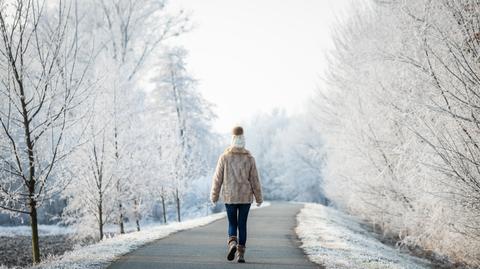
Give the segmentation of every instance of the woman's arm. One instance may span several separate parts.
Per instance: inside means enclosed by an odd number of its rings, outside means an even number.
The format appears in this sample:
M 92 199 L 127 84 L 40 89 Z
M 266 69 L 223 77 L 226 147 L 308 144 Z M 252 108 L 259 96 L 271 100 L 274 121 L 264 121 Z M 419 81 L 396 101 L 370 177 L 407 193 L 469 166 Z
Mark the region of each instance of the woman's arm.
M 251 156 L 252 163 L 250 172 L 249 179 L 255 199 L 257 203 L 257 204 L 261 204 L 263 202 L 262 189 L 256 166 L 255 159 Z
M 219 193 L 223 182 L 224 174 L 224 157 L 222 154 L 219 159 L 217 164 L 215 173 L 213 178 L 211 192 L 210 196 L 211 202 L 215 203 L 218 201 L 219 197 Z

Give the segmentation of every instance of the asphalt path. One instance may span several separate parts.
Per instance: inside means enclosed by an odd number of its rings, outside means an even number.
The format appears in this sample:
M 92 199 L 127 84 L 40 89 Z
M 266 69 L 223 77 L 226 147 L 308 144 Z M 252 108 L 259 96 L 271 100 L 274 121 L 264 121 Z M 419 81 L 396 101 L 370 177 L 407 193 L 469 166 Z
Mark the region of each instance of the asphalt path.
M 300 243 L 294 231 L 296 224 L 296 215 L 303 205 L 291 203 L 273 203 L 269 206 L 250 211 L 247 230 L 248 234 L 245 258 L 247 262 L 243 264 L 226 260 L 227 220 L 223 218 L 207 225 L 179 232 L 162 239 L 157 240 L 119 258 L 108 268 L 113 269 L 161 269 L 165 268 L 174 269 L 201 269 L 206 268 L 210 269 L 223 268 L 273 268 L 277 269 L 298 268 L 322 268 L 318 265 L 310 262 L 299 247 Z

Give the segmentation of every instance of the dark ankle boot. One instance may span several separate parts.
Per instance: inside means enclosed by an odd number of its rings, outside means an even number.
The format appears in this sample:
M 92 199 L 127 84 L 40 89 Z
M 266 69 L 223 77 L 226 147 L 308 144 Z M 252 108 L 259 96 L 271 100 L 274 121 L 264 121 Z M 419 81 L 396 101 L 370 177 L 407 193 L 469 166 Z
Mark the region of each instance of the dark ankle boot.
M 246 247 L 242 245 L 238 245 L 237 248 L 238 252 L 237 253 L 237 259 L 238 263 L 245 263 L 245 259 L 244 256 Z
M 237 250 L 237 238 L 236 236 L 232 236 L 228 238 L 227 245 L 227 260 L 231 261 L 235 258 L 235 254 Z

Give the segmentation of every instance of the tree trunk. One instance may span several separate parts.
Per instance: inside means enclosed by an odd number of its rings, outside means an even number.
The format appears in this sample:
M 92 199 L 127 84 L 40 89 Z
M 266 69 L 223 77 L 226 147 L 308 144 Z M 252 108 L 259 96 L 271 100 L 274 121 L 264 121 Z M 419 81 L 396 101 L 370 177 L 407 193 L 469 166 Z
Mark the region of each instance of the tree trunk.
M 137 231 L 140 231 L 140 224 L 138 218 L 136 221 Z
M 34 144 L 32 141 L 32 136 L 30 126 L 31 120 L 29 117 L 27 106 L 27 102 L 25 98 L 25 94 L 23 82 L 17 72 L 16 73 L 15 63 L 13 63 L 14 69 L 19 86 L 21 107 L 22 111 L 23 123 L 24 134 L 27 152 L 28 154 L 28 165 L 29 163 L 28 181 L 27 188 L 28 186 L 29 196 L 30 218 L 32 233 L 32 245 L 33 263 L 35 264 L 40 262 L 39 240 L 38 233 L 37 210 L 36 211 L 35 190 L 36 179 L 35 176 L 35 167 Z
M 119 201 L 119 220 L 120 234 L 124 234 L 125 233 L 124 229 L 123 214 L 123 210 L 121 201 Z
M 100 240 L 102 240 L 104 235 L 103 230 L 103 208 L 102 201 L 100 200 L 98 208 L 99 222 L 98 220 L 99 230 L 99 234 Z
M 136 223 L 137 231 L 140 231 L 140 225 L 139 220 L 140 216 L 139 211 L 139 207 L 137 199 L 134 199 L 134 206 Z
M 165 199 L 165 195 L 163 195 L 161 196 L 162 200 L 162 208 L 163 218 L 165 225 L 167 222 L 166 212 Z
M 28 184 L 29 198 L 30 216 L 30 220 L 32 232 L 32 252 L 33 264 L 39 263 L 40 261 L 39 239 L 38 232 L 38 226 L 36 205 L 36 201 L 34 197 L 35 193 L 35 186 L 36 182 L 35 177 L 35 167 L 34 146 L 31 135 L 30 126 L 30 121 L 28 118 L 28 114 L 27 105 L 25 101 L 25 97 L 22 84 L 21 90 L 20 91 L 22 95 L 21 100 L 23 120 L 26 144 L 27 148 L 29 164 L 29 177 Z
M 30 197 L 30 221 L 32 233 L 32 253 L 33 263 L 36 264 L 40 262 L 39 238 L 38 233 L 38 227 L 37 216 L 36 203 L 34 199 Z
M 176 199 L 177 215 L 177 221 L 180 222 L 181 222 L 180 206 L 180 200 L 178 191 L 178 187 L 176 190 Z
M 114 94 L 113 99 L 114 97 L 114 103 L 113 107 L 114 111 L 114 141 L 115 153 L 114 153 L 117 166 L 119 163 L 119 159 L 118 138 L 117 118 L 116 103 L 116 88 L 114 88 Z M 123 211 L 122 204 L 120 196 L 118 199 L 119 207 L 119 218 L 120 234 L 124 234 Z M 119 196 L 121 192 L 120 178 L 117 178 L 117 181 L 116 186 Z

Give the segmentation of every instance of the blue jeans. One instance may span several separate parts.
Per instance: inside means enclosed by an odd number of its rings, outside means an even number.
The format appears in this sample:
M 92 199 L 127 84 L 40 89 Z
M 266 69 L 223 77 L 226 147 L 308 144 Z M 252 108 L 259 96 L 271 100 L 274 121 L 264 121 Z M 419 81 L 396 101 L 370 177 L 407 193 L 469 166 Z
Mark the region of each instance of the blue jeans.
M 237 244 L 245 246 L 247 237 L 247 220 L 250 207 L 251 204 L 225 204 L 229 224 L 228 231 L 228 236 L 237 236 L 237 228 L 239 237 L 238 235 L 239 243 Z

